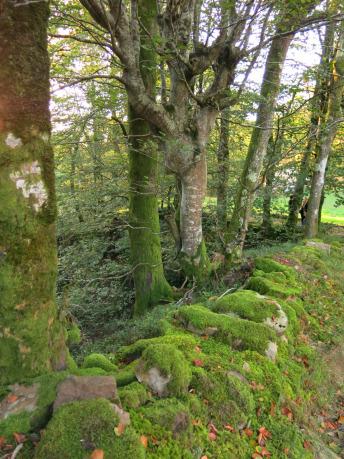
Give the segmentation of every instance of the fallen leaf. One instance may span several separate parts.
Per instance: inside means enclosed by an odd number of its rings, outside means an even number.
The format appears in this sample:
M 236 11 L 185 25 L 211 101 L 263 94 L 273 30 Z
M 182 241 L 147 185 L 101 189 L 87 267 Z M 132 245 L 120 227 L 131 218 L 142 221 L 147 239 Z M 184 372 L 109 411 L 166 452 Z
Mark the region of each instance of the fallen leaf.
M 228 424 L 223 427 L 228 431 L 233 432 L 235 431 L 234 427 Z
M 276 410 L 276 406 L 275 402 L 272 401 L 271 403 L 270 410 L 270 414 L 273 418 L 275 416 Z
M 192 425 L 197 426 L 201 426 L 202 424 L 201 420 L 199 419 L 194 419 L 191 421 Z
M 254 433 L 251 429 L 247 428 L 246 427 L 243 431 L 245 434 L 246 435 L 249 437 L 252 437 Z
M 11 404 L 17 401 L 18 399 L 18 397 L 14 394 L 9 394 L 7 397 L 6 401 Z
M 195 352 L 200 353 L 201 353 L 201 348 L 199 346 L 195 346 Z
M 338 422 L 340 424 L 344 424 L 344 415 L 343 415 L 339 416 L 337 423 Z
M 101 449 L 95 449 L 92 453 L 90 457 L 90 459 L 104 459 L 104 451 Z
M 218 430 L 213 423 L 209 423 L 208 426 L 210 431 L 216 434 L 218 433 Z
M 306 439 L 303 443 L 303 445 L 304 449 L 308 449 L 309 451 L 311 448 L 311 443 L 308 441 Z
M 271 455 L 271 453 L 264 447 L 263 447 L 260 454 L 261 454 L 262 457 L 270 457 Z
M 14 436 L 15 440 L 18 444 L 23 443 L 26 441 L 26 436 L 24 434 L 16 433 L 17 432 L 13 433 L 13 438 Z
M 294 419 L 293 418 L 293 414 L 289 407 L 284 406 L 284 407 L 281 408 L 281 411 L 282 415 L 286 416 L 290 420 Z
M 126 428 L 126 425 L 122 423 L 119 423 L 118 426 L 117 425 L 114 429 L 114 433 L 115 431 L 116 436 L 121 436 L 124 432 Z
M 284 453 L 284 454 L 288 456 L 289 454 L 290 449 L 286 447 L 286 449 L 285 447 L 283 451 Z
M 147 436 L 143 435 L 140 436 L 140 440 L 141 444 L 145 447 L 143 448 L 147 448 L 148 444 L 148 440 Z
M 261 459 L 262 457 L 259 453 L 255 452 L 256 453 L 253 453 L 251 457 L 253 458 L 251 459 Z
M 211 441 L 215 441 L 217 438 L 217 436 L 215 432 L 209 432 L 208 435 L 209 440 Z
M 6 438 L 4 436 L 0 436 L 0 448 L 2 448 L 6 441 Z
M 200 458 L 203 459 L 208 459 L 208 456 L 204 455 Z
M 193 360 L 194 365 L 197 367 L 202 367 L 204 366 L 204 362 L 200 359 L 197 359 Z
M 258 443 L 260 446 L 264 446 L 267 439 L 271 437 L 271 433 L 263 426 L 261 427 L 260 427 L 258 431 L 259 431 L 258 440 L 257 438 Z

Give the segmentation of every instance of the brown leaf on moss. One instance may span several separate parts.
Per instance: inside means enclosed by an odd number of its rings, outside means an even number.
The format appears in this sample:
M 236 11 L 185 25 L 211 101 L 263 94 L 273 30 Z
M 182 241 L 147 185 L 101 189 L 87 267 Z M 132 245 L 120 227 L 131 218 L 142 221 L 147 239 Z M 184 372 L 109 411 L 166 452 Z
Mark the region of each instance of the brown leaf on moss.
M 145 447 L 143 448 L 147 448 L 148 444 L 148 437 L 144 435 L 141 435 L 140 438 L 140 440 L 141 444 Z
M 104 459 L 104 451 L 101 449 L 95 449 L 92 453 L 90 457 L 90 459 Z

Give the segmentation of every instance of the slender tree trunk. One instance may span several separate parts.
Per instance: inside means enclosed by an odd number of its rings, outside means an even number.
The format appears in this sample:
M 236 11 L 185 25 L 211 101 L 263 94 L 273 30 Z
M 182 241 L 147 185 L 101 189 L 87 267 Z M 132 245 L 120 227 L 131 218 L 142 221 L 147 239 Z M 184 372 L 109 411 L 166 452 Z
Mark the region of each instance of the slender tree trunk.
M 272 42 L 268 55 L 261 90 L 261 101 L 258 108 L 256 123 L 252 133 L 251 139 L 242 175 L 240 180 L 236 197 L 234 210 L 232 216 L 226 235 L 226 253 L 228 261 L 240 259 L 248 227 L 248 223 L 256 191 L 259 185 L 259 180 L 263 162 L 266 154 L 268 142 L 271 134 L 274 110 L 279 91 L 282 72 L 288 49 L 294 35 L 292 34 L 281 37 L 275 38 Z
M 207 255 L 205 243 L 203 239 L 202 222 L 202 208 L 207 186 L 207 170 L 205 154 L 203 153 L 198 160 L 185 174 L 180 177 L 182 190 L 180 208 L 180 223 L 181 247 L 180 258 L 184 273 L 191 279 L 195 279 L 198 282 L 203 281 L 209 273 L 210 269 L 210 263 Z
M 129 105 L 129 140 L 130 144 L 129 153 L 129 234 L 136 298 L 134 309 L 134 315 L 141 315 L 148 309 L 162 301 L 169 301 L 172 297 L 172 290 L 165 278 L 162 259 L 160 237 L 160 227 L 158 210 L 157 187 L 158 158 L 157 147 L 151 134 L 151 126 L 135 112 L 135 108 Z M 146 87 L 153 97 L 156 83 L 155 65 L 156 61 L 150 38 L 142 32 L 140 58 Z M 141 22 L 145 28 L 150 34 L 154 35 L 156 13 L 155 8 L 149 0 L 142 0 L 139 5 L 139 14 Z
M 339 123 L 341 119 L 341 104 L 344 91 L 344 28 L 342 24 L 338 43 L 338 47 L 336 55 L 333 60 L 332 64 L 333 68 L 332 80 L 329 95 L 328 111 L 327 118 L 320 128 L 319 139 L 319 150 L 314 169 L 306 221 L 306 237 L 311 238 L 316 236 L 318 232 L 319 222 L 319 215 L 321 203 L 321 199 L 323 192 L 327 164 L 331 151 L 333 142 L 337 132 Z
M 276 171 L 276 161 L 280 154 L 279 148 L 276 148 L 278 144 L 281 144 L 282 139 L 277 138 L 275 143 L 272 135 L 269 140 L 267 152 L 267 160 L 266 183 L 264 188 L 263 201 L 263 215 L 262 228 L 263 232 L 267 235 L 271 232 L 272 227 L 271 214 L 271 209 L 272 195 L 274 179 Z M 279 134 L 276 135 L 279 136 Z
M 0 385 L 65 367 L 66 351 L 63 327 L 59 321 L 55 300 L 55 286 L 57 266 L 55 231 L 56 220 L 53 153 L 50 143 L 49 83 L 49 62 L 47 50 L 47 23 L 49 11 L 47 2 L 19 4 L 10 0 L 1 0 L 0 6 L 0 223 Z
M 221 112 L 220 131 L 219 144 L 217 154 L 217 222 L 222 238 L 225 232 L 227 221 L 228 191 L 229 167 L 229 152 L 228 148 L 229 136 L 229 123 L 228 119 L 229 115 L 229 109 L 225 109 Z
M 333 48 L 334 34 L 334 24 L 329 24 L 326 30 L 323 47 L 314 94 L 311 111 L 310 125 L 307 144 L 302 156 L 299 170 L 291 198 L 288 219 L 286 225 L 290 232 L 294 232 L 296 228 L 299 216 L 299 210 L 301 206 L 304 195 L 306 181 L 310 173 L 310 165 L 312 153 L 316 150 L 319 125 L 319 120 L 323 119 L 327 109 L 328 96 L 327 92 L 329 80 L 328 73 L 329 65 Z

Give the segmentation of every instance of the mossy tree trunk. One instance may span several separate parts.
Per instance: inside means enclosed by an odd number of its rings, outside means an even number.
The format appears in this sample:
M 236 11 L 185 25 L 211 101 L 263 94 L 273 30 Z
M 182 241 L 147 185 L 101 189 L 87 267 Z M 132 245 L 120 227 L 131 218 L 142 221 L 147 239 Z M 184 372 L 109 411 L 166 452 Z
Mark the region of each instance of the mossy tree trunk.
M 308 207 L 306 222 L 306 237 L 311 238 L 317 236 L 319 224 L 319 215 L 324 187 L 326 170 L 333 143 L 338 129 L 338 125 L 341 120 L 341 115 L 342 111 L 341 106 L 344 89 L 344 25 L 341 23 L 337 48 L 337 51 L 332 62 L 332 79 L 329 94 L 328 111 L 326 119 L 320 128 L 319 137 L 319 149 L 312 178 L 312 182 Z
M 226 255 L 229 262 L 234 261 L 241 258 L 242 251 L 248 227 L 248 223 L 256 191 L 259 185 L 260 175 L 268 144 L 271 133 L 273 120 L 274 110 L 280 86 L 280 82 L 284 63 L 293 35 L 293 34 L 283 36 L 279 36 L 273 40 L 268 55 L 261 90 L 261 100 L 258 108 L 255 126 L 252 133 L 248 152 L 239 184 L 232 216 L 226 234 Z
M 271 134 L 267 150 L 267 165 L 265 177 L 265 185 L 263 197 L 263 212 L 262 229 L 265 235 L 268 235 L 272 230 L 271 207 L 273 186 L 276 170 L 276 164 L 281 152 L 281 145 L 283 141 L 280 137 L 281 135 L 278 130 L 276 134 L 277 137 L 276 142 Z
M 55 199 L 53 154 L 50 142 L 49 85 L 49 62 L 47 50 L 47 23 L 49 10 L 47 2 L 19 4 L 10 0 L 3 0 L 0 5 L 0 220 L 0 385 L 53 370 L 64 368 L 67 354 L 63 327 L 59 321 L 55 299 L 55 286 L 57 266 L 55 231 Z
M 129 221 L 129 232 L 132 264 L 136 295 L 134 309 L 134 315 L 140 315 L 153 306 L 162 301 L 170 300 L 172 296 L 172 290 L 165 277 L 164 273 L 161 250 L 159 217 L 158 210 L 157 188 L 158 157 L 157 146 L 153 138 L 150 124 L 137 113 L 133 105 L 129 105 Z M 141 32 L 141 48 L 140 52 L 141 70 L 146 88 L 154 98 L 156 79 L 156 57 L 150 38 L 155 32 L 156 5 L 148 0 L 140 0 L 139 5 L 139 17 L 144 28 Z

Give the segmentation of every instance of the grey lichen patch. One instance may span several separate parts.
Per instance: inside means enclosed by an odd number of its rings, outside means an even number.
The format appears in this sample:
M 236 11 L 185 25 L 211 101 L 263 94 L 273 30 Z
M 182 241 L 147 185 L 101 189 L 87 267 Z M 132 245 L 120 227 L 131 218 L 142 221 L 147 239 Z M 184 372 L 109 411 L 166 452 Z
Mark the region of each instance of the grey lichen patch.
M 278 347 L 276 343 L 272 341 L 270 341 L 267 348 L 265 352 L 265 354 L 270 360 L 274 362 L 276 359 L 277 354 L 278 350 Z
M 37 160 L 32 162 L 23 164 L 20 170 L 10 174 L 10 179 L 16 184 L 16 188 L 21 191 L 24 197 L 28 199 L 33 197 L 33 208 L 37 213 L 43 205 L 48 199 L 48 195 L 44 184 L 40 177 L 41 175 L 41 169 Z
M 6 145 L 13 149 L 14 149 L 23 145 L 22 140 L 14 135 L 14 134 L 10 132 L 7 136 L 5 140 Z

